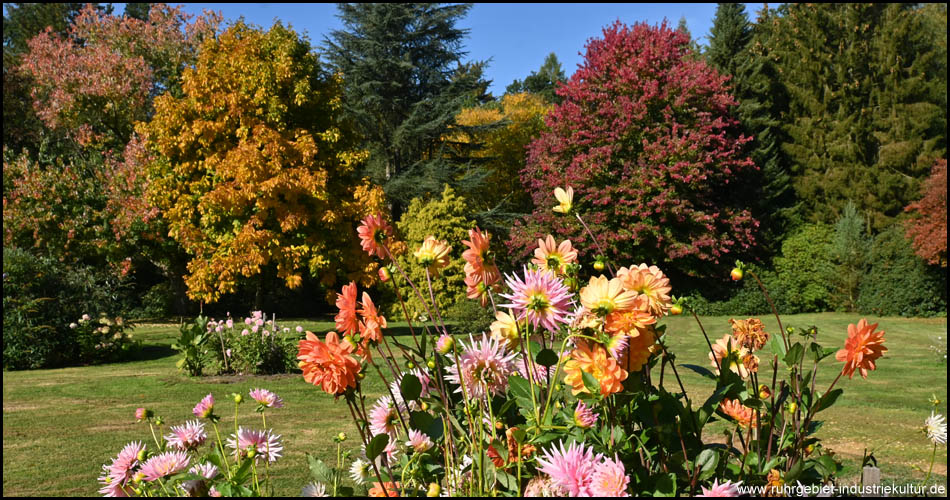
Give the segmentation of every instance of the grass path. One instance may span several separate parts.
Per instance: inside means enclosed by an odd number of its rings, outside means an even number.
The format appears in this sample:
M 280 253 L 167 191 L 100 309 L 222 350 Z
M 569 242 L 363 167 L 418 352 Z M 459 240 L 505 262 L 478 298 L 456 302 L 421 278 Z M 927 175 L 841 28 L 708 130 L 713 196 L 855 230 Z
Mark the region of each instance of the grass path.
M 194 380 L 175 371 L 176 354 L 169 348 L 178 329 L 173 325 L 144 325 L 133 332 L 145 345 L 139 360 L 109 365 L 3 373 L 3 496 L 97 496 L 96 480 L 102 467 L 130 440 L 152 441 L 146 425 L 134 423 L 134 409 L 143 405 L 155 410 L 171 426 L 193 417 L 190 408 L 211 391 L 216 397 L 222 435 L 234 432 L 233 404 L 227 396 L 231 391 L 245 394 L 255 387 L 268 388 L 284 398 L 286 408 L 269 411 L 267 424 L 283 437 L 283 456 L 272 469 L 277 495 L 297 496 L 309 477 L 304 453 L 310 452 L 329 462 L 336 459 L 332 439 L 341 429 L 351 436 L 346 444 L 358 449 L 358 438 L 345 406 L 294 375 L 259 377 L 207 377 Z M 868 318 L 886 331 L 888 352 L 866 381 L 859 377 L 838 382 L 846 393 L 833 408 L 822 414 L 826 422 L 819 435 L 845 462 L 844 483 L 856 479 L 865 447 L 873 451 L 886 481 L 904 482 L 925 477 L 933 447 L 920 430 L 931 409 L 927 399 L 934 393 L 942 401 L 939 411 L 946 415 L 947 367 L 929 350 L 934 336 L 946 337 L 946 319 Z M 679 363 L 708 364 L 707 349 L 698 327 L 691 318 L 667 318 L 670 345 Z M 858 321 L 856 315 L 828 313 L 782 317 L 784 324 L 798 327 L 819 326 L 819 340 L 827 347 L 843 346 L 847 324 Z M 692 398 L 705 398 L 713 388 L 689 370 L 680 370 Z M 701 319 L 713 340 L 730 331 L 727 317 L 706 317 Z M 260 428 L 260 418 L 247 402 L 240 407 L 240 425 Z M 937 480 L 946 485 L 947 449 L 942 447 L 937 450 Z M 840 364 L 826 363 L 818 378 L 818 387 L 827 387 Z M 331 323 L 282 320 L 283 324 L 298 324 L 318 333 L 333 327 Z M 385 391 L 377 376 L 367 376 L 367 393 L 376 397 Z M 403 324 L 394 323 L 390 333 L 404 342 L 411 342 Z M 774 318 L 763 317 L 768 332 L 778 332 Z M 765 369 L 762 379 L 772 375 Z

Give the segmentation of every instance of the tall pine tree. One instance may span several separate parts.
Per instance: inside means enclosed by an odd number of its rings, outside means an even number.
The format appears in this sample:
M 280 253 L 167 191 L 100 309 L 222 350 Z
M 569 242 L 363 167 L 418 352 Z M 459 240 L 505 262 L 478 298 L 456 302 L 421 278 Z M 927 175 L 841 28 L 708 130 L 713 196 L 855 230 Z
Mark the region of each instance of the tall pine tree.
M 783 146 L 791 161 L 794 187 L 803 202 L 799 213 L 813 221 L 833 222 L 850 198 L 869 219 L 876 230 L 887 226 L 917 194 L 920 181 L 925 178 L 935 158 L 946 157 L 946 25 L 934 30 L 927 9 L 909 4 L 818 4 L 814 5 L 783 5 L 775 27 L 781 35 L 769 39 L 779 63 L 779 71 L 789 93 L 789 111 L 783 127 L 789 138 Z
M 782 134 L 780 128 L 780 118 L 788 103 L 772 56 L 768 50 L 768 40 L 773 34 L 772 23 L 775 15 L 766 8 L 760 12 L 757 24 L 750 23 L 742 4 L 719 4 L 711 31 L 710 42 L 706 55 L 711 64 L 724 73 L 732 76 L 731 83 L 739 103 L 738 112 L 744 134 L 754 138 L 749 144 L 749 153 L 759 170 L 747 187 L 754 195 L 753 205 L 757 218 L 762 222 L 760 235 L 763 249 L 769 254 L 777 252 L 790 225 L 789 216 L 795 201 L 787 168 L 787 160 L 781 150 Z
M 428 193 L 440 193 L 447 182 L 464 194 L 483 179 L 483 172 L 449 156 L 442 138 L 453 124 L 455 115 L 483 88 L 480 68 L 461 62 L 465 54 L 461 47 L 467 31 L 455 25 L 470 10 L 471 4 L 359 4 L 341 3 L 338 10 L 345 29 L 333 31 L 325 41 L 324 50 L 332 70 L 343 74 L 344 81 L 344 111 L 354 121 L 370 154 L 365 172 L 375 181 L 383 185 L 397 216 L 413 197 Z
M 524 92 L 528 92 L 540 95 L 550 103 L 559 104 L 562 100 L 555 92 L 558 85 L 566 81 L 566 77 L 563 69 L 555 53 L 551 52 L 545 59 L 538 71 L 532 71 L 530 75 L 523 80 L 514 80 L 511 84 L 506 87 L 506 94 L 516 94 Z

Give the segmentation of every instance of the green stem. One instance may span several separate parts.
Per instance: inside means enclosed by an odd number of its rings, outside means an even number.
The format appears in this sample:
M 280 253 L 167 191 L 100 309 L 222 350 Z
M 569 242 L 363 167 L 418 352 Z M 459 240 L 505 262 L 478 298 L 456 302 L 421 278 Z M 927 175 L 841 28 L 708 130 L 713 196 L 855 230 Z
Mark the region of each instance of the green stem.
M 932 456 L 929 470 L 927 476 L 924 481 L 925 485 L 928 482 L 931 476 L 933 468 L 935 462 L 935 458 L 937 446 L 936 442 L 934 442 L 934 444 Z
M 220 451 L 225 465 L 227 465 L 226 453 L 223 446 L 217 426 L 215 421 L 213 419 L 211 422 L 216 436 L 216 440 Z M 226 471 L 229 481 L 232 477 L 230 467 L 226 467 Z M 235 463 L 238 464 L 239 460 L 237 454 L 235 454 Z M 235 435 L 236 446 L 239 439 L 239 435 Z
M 153 439 L 155 442 L 158 450 L 160 451 L 162 450 L 162 446 L 159 442 L 155 434 L 153 426 L 153 425 L 150 418 L 148 422 Z

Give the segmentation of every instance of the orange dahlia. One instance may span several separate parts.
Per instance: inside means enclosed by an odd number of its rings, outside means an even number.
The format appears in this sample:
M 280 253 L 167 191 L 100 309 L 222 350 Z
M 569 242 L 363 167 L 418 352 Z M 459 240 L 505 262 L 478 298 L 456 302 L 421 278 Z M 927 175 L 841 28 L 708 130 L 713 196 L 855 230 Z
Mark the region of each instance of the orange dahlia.
M 848 337 L 843 348 L 836 353 L 836 359 L 845 363 L 841 373 L 852 378 L 855 370 L 859 370 L 863 378 L 867 378 L 867 371 L 876 369 L 875 360 L 882 356 L 888 350 L 883 345 L 885 331 L 876 332 L 877 323 L 869 325 L 864 317 L 856 324 L 848 324 Z
M 758 423 L 754 411 L 750 408 L 745 406 L 738 400 L 725 398 L 722 402 L 720 408 L 725 414 L 735 420 L 742 428 L 749 428 L 750 426 L 757 427 Z
M 620 280 L 616 278 L 608 280 L 604 275 L 590 278 L 589 284 L 580 291 L 581 304 L 589 311 L 601 316 L 605 316 L 615 311 L 627 311 L 634 307 L 636 296 L 635 292 L 624 290 Z
M 647 304 L 642 295 L 638 296 L 634 307 L 628 311 L 620 312 L 614 312 L 607 315 L 605 325 L 605 330 L 610 333 L 624 333 L 630 335 L 634 335 L 656 323 L 656 317 L 643 307 L 638 306 Z
M 626 349 L 620 359 L 620 366 L 628 372 L 635 372 L 640 371 L 657 349 L 655 332 L 651 326 L 636 332 L 637 334 L 628 337 L 628 344 Z
M 638 266 L 625 267 L 618 270 L 617 277 L 621 282 L 625 290 L 631 291 L 646 297 L 648 310 L 656 317 L 662 317 L 672 307 L 672 300 L 669 294 L 672 289 L 669 280 L 659 268 L 642 263 Z
M 305 379 L 308 383 L 321 386 L 324 391 L 330 394 L 337 395 L 344 393 L 347 389 L 356 387 L 356 377 L 360 369 L 360 363 L 352 356 L 353 346 L 345 342 L 340 342 L 336 332 L 327 333 L 325 342 L 320 340 L 317 336 L 308 331 L 305 339 L 299 341 L 297 358 Z
M 741 346 L 751 350 L 761 350 L 765 345 L 769 338 L 769 334 L 764 331 L 764 326 L 761 320 L 754 318 L 750 318 L 746 320 L 741 320 L 729 319 L 731 326 L 732 324 L 733 335 L 736 340 Z
M 388 257 L 382 243 L 385 239 L 393 237 L 393 229 L 383 218 L 381 214 L 374 215 L 369 215 L 363 220 L 358 228 L 358 234 L 360 239 L 361 247 L 371 256 L 376 255 L 382 258 Z
M 606 396 L 618 392 L 622 389 L 622 383 L 628 376 L 628 372 L 621 368 L 615 359 L 609 356 L 607 350 L 599 344 L 593 344 L 583 340 L 578 340 L 577 347 L 571 352 L 570 359 L 564 364 L 565 381 L 571 385 L 573 394 L 576 395 L 582 392 L 588 392 L 583 383 L 582 372 L 586 372 L 594 376 L 599 382 L 602 395 Z
M 570 240 L 565 240 L 558 244 L 552 235 L 548 234 L 546 239 L 538 239 L 539 247 L 535 249 L 534 256 L 532 263 L 536 264 L 541 270 L 548 270 L 561 275 L 565 274 L 567 265 L 577 261 L 577 252 L 572 246 Z
M 378 312 L 368 293 L 364 291 L 362 297 L 362 308 L 358 310 L 363 319 L 359 324 L 359 329 L 361 336 L 364 340 L 371 340 L 375 342 L 382 342 L 382 329 L 387 327 L 387 323 L 386 318 L 378 314 Z
M 335 317 L 336 329 L 342 334 L 354 334 L 358 331 L 357 306 L 357 286 L 355 282 L 351 282 L 342 288 L 342 294 L 337 294 L 337 298 L 335 304 L 339 311 Z
M 487 271 L 493 271 L 501 277 L 490 255 L 490 241 L 491 237 L 490 233 L 483 232 L 477 228 L 469 230 L 470 240 L 463 240 L 462 243 L 468 247 L 461 255 L 466 262 L 465 267 L 466 276 L 476 275 L 480 276 Z
M 482 274 L 471 273 L 466 275 L 465 279 L 467 298 L 475 300 L 479 300 L 482 307 L 487 307 L 490 300 L 489 294 L 491 291 L 500 292 L 500 274 L 496 268 L 490 269 L 486 268 Z M 468 269 L 468 263 L 465 268 Z
M 400 483 L 388 482 L 384 482 L 385 494 L 383 488 L 379 482 L 373 482 L 373 485 L 368 492 L 368 497 L 399 497 L 399 491 Z
M 710 362 L 713 367 L 717 368 L 716 373 L 719 374 L 718 367 L 725 364 L 730 370 L 744 378 L 748 378 L 750 373 L 744 362 L 749 353 L 747 349 L 739 345 L 736 339 L 730 335 L 726 335 L 712 344 L 712 352 L 709 353 Z

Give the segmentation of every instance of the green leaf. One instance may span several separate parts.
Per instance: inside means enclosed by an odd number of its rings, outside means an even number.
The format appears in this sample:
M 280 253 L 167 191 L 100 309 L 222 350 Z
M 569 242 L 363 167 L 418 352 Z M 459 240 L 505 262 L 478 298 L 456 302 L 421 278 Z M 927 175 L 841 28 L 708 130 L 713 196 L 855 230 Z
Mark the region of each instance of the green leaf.
M 333 470 L 321 460 L 307 453 L 306 456 L 313 479 L 319 482 L 326 483 L 332 483 L 333 479 Z
M 719 455 L 715 450 L 707 448 L 701 451 L 694 462 L 694 466 L 700 466 L 700 472 L 699 479 L 704 480 L 712 476 L 716 471 L 719 461 Z
M 582 380 L 584 385 L 591 394 L 595 396 L 599 395 L 601 392 L 601 388 L 599 383 L 595 377 L 591 374 L 582 370 Z
M 830 392 L 825 394 L 819 401 L 817 406 L 814 411 L 816 413 L 828 408 L 833 405 L 843 392 L 843 389 L 837 388 L 839 389 L 834 389 Z
M 517 398 L 525 398 L 530 400 L 531 396 L 530 389 L 530 382 L 526 379 L 518 375 L 511 375 L 508 380 L 509 384 L 509 390 L 512 395 Z
M 816 362 L 819 362 L 825 358 L 837 352 L 837 349 L 833 348 L 822 348 L 819 344 L 812 342 L 814 343 L 809 344 L 809 348 L 812 352 L 812 354 Z
M 390 438 L 388 434 L 380 434 L 373 437 L 366 448 L 366 453 L 367 459 L 371 461 L 378 457 L 389 443 Z
M 804 460 L 799 460 L 794 463 L 791 468 L 785 475 L 783 479 L 786 484 L 793 484 L 798 479 L 801 474 L 803 470 L 804 464 Z
M 772 353 L 780 358 L 784 359 L 786 352 L 785 346 L 780 336 L 772 335 L 769 341 L 769 346 Z
M 239 484 L 245 482 L 249 478 L 252 471 L 251 466 L 255 460 L 250 458 L 245 458 L 241 463 L 239 468 L 237 470 L 232 476 L 232 481 Z
M 717 379 L 716 375 L 707 368 L 700 366 L 692 364 L 680 364 L 680 366 L 689 369 L 698 374 L 702 376 L 711 380 L 716 381 Z
M 803 357 L 805 348 L 801 343 L 796 342 L 789 350 L 786 354 L 784 358 L 786 365 L 790 367 L 795 366 L 799 364 Z
M 700 428 L 704 427 L 708 420 L 715 412 L 718 406 L 721 401 L 732 387 L 731 384 L 720 388 L 713 393 L 705 402 L 698 412 L 699 420 L 699 426 Z
M 414 401 L 418 399 L 422 391 L 422 386 L 417 376 L 408 373 L 403 375 L 400 385 L 400 391 L 405 401 Z
M 410 413 L 410 422 L 414 429 L 425 432 L 431 426 L 435 419 L 427 412 L 415 411 Z
M 672 497 L 676 495 L 676 475 L 672 473 L 667 474 L 662 474 L 658 475 L 655 484 L 655 488 L 653 492 L 653 496 L 660 497 Z
M 825 479 L 837 473 L 839 468 L 837 462 L 831 457 L 827 455 L 823 455 L 817 459 L 815 468 L 822 476 Z
M 549 349 L 542 349 L 537 355 L 535 359 L 538 364 L 547 368 L 548 367 L 553 366 L 558 363 L 559 357 L 553 350 Z

